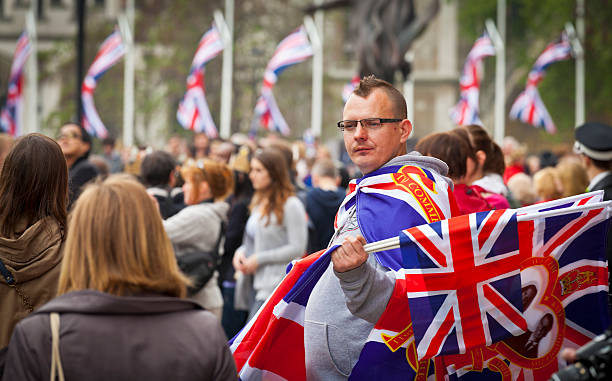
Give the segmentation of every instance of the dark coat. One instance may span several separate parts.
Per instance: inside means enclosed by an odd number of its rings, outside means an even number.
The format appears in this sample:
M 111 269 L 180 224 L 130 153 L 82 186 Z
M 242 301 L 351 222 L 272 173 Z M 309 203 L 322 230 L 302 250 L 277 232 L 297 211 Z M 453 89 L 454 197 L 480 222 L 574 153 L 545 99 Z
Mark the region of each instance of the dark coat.
M 305 204 L 307 213 L 309 217 L 309 242 L 307 252 L 312 253 L 326 248 L 334 232 L 334 222 L 336 213 L 346 195 L 345 189 L 339 188 L 335 190 L 325 190 L 315 187 L 307 191 Z
M 88 161 L 86 157 L 79 157 L 69 169 L 69 210 L 80 194 L 84 185 L 99 175 L 97 167 Z
M 604 190 L 604 194 L 603 201 L 612 200 L 612 172 L 598 182 L 591 188 L 588 190 L 591 191 Z M 608 263 L 612 263 L 612 222 L 609 222 L 606 253 L 607 253 Z M 611 286 L 609 293 L 610 305 L 612 309 L 612 268 L 609 267 L 609 281 Z
M 120 297 L 91 290 L 83 290 L 62 295 L 48 303 L 18 324 L 11 339 L 3 380 L 41 380 L 49 378 L 51 362 L 51 335 L 49 323 L 49 312 L 60 312 L 60 354 L 65 380 L 237 380 L 235 364 L 226 342 L 226 338 L 217 319 L 194 302 L 177 298 L 155 295 Z

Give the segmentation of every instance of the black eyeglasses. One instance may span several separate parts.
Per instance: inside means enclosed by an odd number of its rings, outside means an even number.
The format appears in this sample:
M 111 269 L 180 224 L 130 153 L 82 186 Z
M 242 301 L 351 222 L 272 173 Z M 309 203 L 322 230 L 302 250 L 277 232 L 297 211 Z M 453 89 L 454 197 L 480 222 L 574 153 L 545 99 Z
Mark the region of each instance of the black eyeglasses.
M 400 122 L 404 119 L 373 118 L 368 118 L 360 120 L 343 120 L 337 123 L 338 128 L 344 132 L 353 132 L 356 128 L 359 122 L 362 126 L 362 127 L 368 130 L 376 130 L 380 128 L 384 123 L 391 123 Z

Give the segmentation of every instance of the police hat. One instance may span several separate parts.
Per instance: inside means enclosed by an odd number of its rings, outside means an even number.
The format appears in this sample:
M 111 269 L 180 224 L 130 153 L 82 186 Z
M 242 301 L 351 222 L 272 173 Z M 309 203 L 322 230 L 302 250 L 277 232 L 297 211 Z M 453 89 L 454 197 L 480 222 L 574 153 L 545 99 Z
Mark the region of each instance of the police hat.
M 576 141 L 574 147 L 575 152 L 583 154 L 593 159 L 603 161 L 608 161 L 612 160 L 612 127 L 603 123 L 588 122 L 575 129 L 575 137 Z

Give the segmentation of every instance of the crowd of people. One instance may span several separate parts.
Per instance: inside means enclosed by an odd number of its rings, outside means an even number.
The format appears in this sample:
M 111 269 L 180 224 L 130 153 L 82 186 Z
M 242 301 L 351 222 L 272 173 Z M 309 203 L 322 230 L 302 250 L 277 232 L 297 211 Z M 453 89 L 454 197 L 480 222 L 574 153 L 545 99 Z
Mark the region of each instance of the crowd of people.
M 493 209 L 515 208 L 597 189 L 605 189 L 605 199 L 612 199 L 612 127 L 590 122 L 577 129 L 574 151 L 527 155 L 526 147 L 510 137 L 499 147 L 482 127 L 473 125 L 427 135 L 418 141 L 412 153 L 405 146 L 413 130 L 402 94 L 387 82 L 366 76 L 348 100 L 338 125 L 350 163 L 338 162 L 323 145 L 307 155 L 303 142 L 289 142 L 274 136 L 256 141 L 246 139 L 210 140 L 202 133 L 195 134 L 191 147 L 176 136 L 170 139 L 165 150 L 144 149 L 128 159 L 114 151 L 114 139 L 104 140 L 102 155 L 90 155 L 93 139 L 75 122 L 62 126 L 55 140 L 36 132 L 16 139 L 0 135 L 0 276 L 0 371 L 4 364 L 4 380 L 38 380 L 56 373 L 60 379 L 236 379 L 236 367 L 226 342 L 251 320 L 281 281 L 290 262 L 338 243 L 329 267 L 313 290 L 304 315 L 305 357 L 308 378 L 316 380 L 346 379 L 351 374 L 367 336 L 386 306 L 395 285 L 390 251 L 368 256 L 362 245 L 389 237 L 388 233 L 436 220 L 423 213 L 416 196 L 395 196 L 397 203 L 379 207 L 371 190 L 404 169 L 422 191 L 435 187 L 434 202 L 438 219 Z M 216 254 L 212 276 L 201 285 L 181 271 L 177 262 L 196 251 Z

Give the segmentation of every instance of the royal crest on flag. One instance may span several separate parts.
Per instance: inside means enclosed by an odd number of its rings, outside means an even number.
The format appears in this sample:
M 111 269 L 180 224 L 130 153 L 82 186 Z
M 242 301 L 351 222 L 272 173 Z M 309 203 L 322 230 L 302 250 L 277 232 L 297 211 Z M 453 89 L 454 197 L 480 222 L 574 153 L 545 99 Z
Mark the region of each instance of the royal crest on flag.
M 223 49 L 223 43 L 218 30 L 214 24 L 202 37 L 192 62 L 190 72 L 187 78 L 187 90 L 183 98 L 179 104 L 177 112 L 177 118 L 179 122 L 185 129 L 189 129 L 198 132 L 205 132 L 210 138 L 214 138 L 218 136 L 218 132 L 207 104 L 205 94 L 204 78 L 205 64 L 218 55 Z
M 23 127 L 21 117 L 21 112 L 23 101 L 23 69 L 28 58 L 31 52 L 31 44 L 27 33 L 23 32 L 19 37 L 11 65 L 10 76 L 8 82 L 8 89 L 6 103 L 0 112 L 0 130 L 13 136 L 18 136 L 22 134 Z
M 116 28 L 104 41 L 100 47 L 97 54 L 88 71 L 82 85 L 81 96 L 83 108 L 83 126 L 90 135 L 102 138 L 104 138 L 109 134 L 98 113 L 93 100 L 93 94 L 101 77 L 125 55 L 125 48 L 119 31 Z

